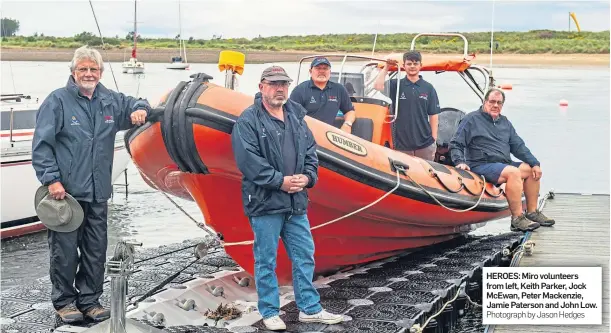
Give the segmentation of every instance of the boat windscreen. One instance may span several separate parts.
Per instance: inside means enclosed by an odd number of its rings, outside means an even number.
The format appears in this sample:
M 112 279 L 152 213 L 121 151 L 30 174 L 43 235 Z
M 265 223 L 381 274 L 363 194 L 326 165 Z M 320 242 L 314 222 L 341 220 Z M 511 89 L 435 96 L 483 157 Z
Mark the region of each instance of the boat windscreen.
M 342 73 L 341 82 L 339 82 L 339 72 L 332 72 L 331 75 L 330 80 L 341 84 L 345 86 L 350 96 L 365 96 L 364 89 L 364 74 L 360 73 Z
M 13 111 L 13 130 L 17 130 L 34 129 L 36 122 L 36 114 L 37 110 L 24 110 L 20 111 Z M 0 114 L 0 125 L 1 130 L 10 130 L 11 111 L 2 111 Z

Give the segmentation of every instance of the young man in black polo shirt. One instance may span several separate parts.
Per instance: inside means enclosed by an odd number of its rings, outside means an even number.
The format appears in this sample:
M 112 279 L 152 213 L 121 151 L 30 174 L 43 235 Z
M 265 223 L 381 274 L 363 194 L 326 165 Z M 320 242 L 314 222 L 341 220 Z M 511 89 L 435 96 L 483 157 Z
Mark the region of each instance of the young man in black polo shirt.
M 437 93 L 433 86 L 419 75 L 422 66 L 420 53 L 416 51 L 408 51 L 403 56 L 403 67 L 406 71 L 406 77 L 400 80 L 400 86 L 398 100 L 398 113 L 393 128 L 394 149 L 428 160 L 434 160 L 438 127 L 438 116 L 440 109 Z M 396 61 L 388 60 L 385 66 L 379 73 L 373 88 L 384 92 L 384 85 L 389 66 L 398 65 Z M 390 98 L 395 105 L 397 96 L 397 82 L 394 78 L 390 83 Z M 393 104 L 392 108 L 393 112 L 395 108 Z
M 344 122 L 340 129 L 345 132 L 351 133 L 351 128 L 356 118 L 356 114 L 348 92 L 344 86 L 336 82 L 329 81 L 331 73 L 331 65 L 328 59 L 324 57 L 317 57 L 312 61 L 310 71 L 311 79 L 303 82 L 294 88 L 290 96 L 290 99 L 302 105 L 307 111 L 307 115 L 333 126 L 338 110 L 343 111 L 344 117 Z

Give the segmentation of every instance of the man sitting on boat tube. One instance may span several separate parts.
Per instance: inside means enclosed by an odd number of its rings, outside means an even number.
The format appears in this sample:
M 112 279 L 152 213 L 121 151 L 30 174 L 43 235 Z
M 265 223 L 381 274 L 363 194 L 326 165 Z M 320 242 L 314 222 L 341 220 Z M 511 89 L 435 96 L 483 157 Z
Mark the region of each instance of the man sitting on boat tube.
M 245 213 L 248 217 L 254 234 L 255 281 L 258 298 L 258 309 L 268 330 L 286 330 L 286 325 L 279 316 L 279 289 L 275 268 L 280 236 L 293 264 L 293 281 L 297 307 L 300 311 L 299 322 L 333 324 L 342 322 L 343 316 L 329 313 L 321 307 L 319 294 L 312 283 L 315 265 L 314 260 L 314 245 L 307 215 L 308 197 L 304 188 L 312 188 L 318 179 L 318 159 L 316 153 L 316 142 L 304 119 L 307 111 L 297 103 L 287 99 L 289 83 L 293 82 L 282 67 L 272 66 L 263 71 L 259 85 L 260 92 L 255 95 L 254 104 L 245 109 L 234 125 L 231 137 L 234 156 L 238 167 L 242 174 L 242 196 Z
M 505 192 L 512 215 L 510 230 L 515 231 L 531 231 L 536 229 L 540 226 L 551 226 L 556 222 L 537 210 L 538 198 L 542 173 L 539 162 L 526 146 L 507 117 L 500 114 L 505 100 L 505 95 L 502 90 L 494 88 L 485 93 L 484 103 L 480 109 L 466 115 L 460 123 L 456 133 L 450 143 L 451 159 L 458 169 L 469 170 L 485 177 L 486 182 L 497 184 L 506 183 Z M 521 195 L 524 190 L 528 212 L 523 213 Z M 513 162 L 509 154 L 512 154 L 523 162 Z
M 434 87 L 419 75 L 422 64 L 422 58 L 420 53 L 416 51 L 409 51 L 403 54 L 403 67 L 406 72 L 406 77 L 400 80 L 399 97 L 397 102 L 397 83 L 396 79 L 390 81 L 390 92 L 389 97 L 392 101 L 392 111 L 398 101 L 398 110 L 396 120 L 393 124 L 393 131 L 394 149 L 427 160 L 434 160 L 436 149 L 436 142 L 438 130 L 438 114 L 441 112 L 437 93 Z M 389 59 L 378 75 L 373 88 L 384 93 L 386 76 L 390 66 L 397 66 L 397 62 Z
M 339 109 L 344 115 L 344 122 L 341 127 L 343 132 L 351 133 L 351 129 L 356 118 L 356 114 L 348 92 L 344 86 L 336 82 L 330 81 L 331 71 L 331 65 L 328 59 L 324 57 L 317 57 L 312 61 L 310 71 L 309 69 L 311 79 L 303 82 L 294 88 L 290 95 L 290 99 L 302 105 L 307 111 L 307 115 L 328 124 L 333 125 Z
M 68 193 L 77 200 L 84 212 L 84 220 L 77 230 L 66 232 L 48 230 L 48 241 L 50 256 L 50 278 L 52 285 L 51 300 L 58 314 L 66 324 L 84 320 L 83 315 L 94 321 L 102 321 L 110 317 L 110 311 L 101 306 L 99 299 L 103 292 L 104 275 L 107 246 L 107 234 L 108 200 L 112 193 L 111 177 L 116 133 L 144 123 L 151 107 L 147 101 L 109 90 L 99 82 L 103 74 L 104 64 L 99 51 L 83 46 L 75 51 L 70 67 L 72 73 L 65 86 L 52 92 L 41 105 L 37 113 L 33 139 L 32 164 L 39 181 L 48 188 L 49 196 L 62 201 Z

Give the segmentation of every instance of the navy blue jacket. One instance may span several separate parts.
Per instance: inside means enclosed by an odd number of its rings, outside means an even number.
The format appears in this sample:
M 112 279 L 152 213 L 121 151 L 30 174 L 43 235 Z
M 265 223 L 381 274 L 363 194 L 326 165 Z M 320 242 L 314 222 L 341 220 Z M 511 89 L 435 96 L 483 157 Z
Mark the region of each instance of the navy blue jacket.
M 110 198 L 112 191 L 112 170 L 116 131 L 129 129 L 132 125 L 130 116 L 133 111 L 144 108 L 150 114 L 150 104 L 146 101 L 109 90 L 100 83 L 96 86 L 92 99 L 82 96 L 72 76 L 70 76 L 67 85 L 52 92 L 41 105 L 36 116 L 36 123 L 32 145 L 32 163 L 39 181 L 45 186 L 60 181 L 67 192 L 78 200 L 89 202 L 104 202 Z
M 467 114 L 463 119 L 450 143 L 451 158 L 454 165 L 465 163 L 471 168 L 484 164 L 498 162 L 508 164 L 512 162 L 510 153 L 520 160 L 528 164 L 532 167 L 540 164 L 527 147 L 524 142 L 519 136 L 510 121 L 505 116 L 501 115 L 495 120 L 487 113 L 481 109 Z
M 304 120 L 307 111 L 298 103 L 288 100 L 284 106 L 293 136 L 297 158 L 295 174 L 304 174 L 310 179 L 306 189 L 291 195 L 281 189 L 284 180 L 282 151 L 276 127 L 272 122 L 271 116 L 262 105 L 261 94 L 257 93 L 253 104 L 243 111 L 233 128 L 231 137 L 234 155 L 238 168 L 243 173 L 242 184 L 242 197 L 245 213 L 248 217 L 285 213 L 298 215 L 307 213 L 308 198 L 307 189 L 313 187 L 317 180 L 318 168 L 318 159 L 316 153 L 316 144 L 312 134 Z

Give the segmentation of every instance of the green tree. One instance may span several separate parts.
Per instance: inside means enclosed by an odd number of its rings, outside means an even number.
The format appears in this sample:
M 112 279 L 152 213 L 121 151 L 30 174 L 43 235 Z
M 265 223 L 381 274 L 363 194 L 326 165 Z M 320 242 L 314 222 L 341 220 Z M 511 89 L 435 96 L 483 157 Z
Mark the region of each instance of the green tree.
M 74 40 L 80 42 L 84 43 L 88 43 L 93 40 L 97 39 L 97 37 L 93 34 L 89 32 L 83 32 L 74 36 Z
M 0 21 L 0 32 L 1 36 L 15 36 L 15 35 L 19 29 L 20 24 L 18 20 L 10 19 L 12 18 L 2 18 Z
M 135 32 L 131 31 L 126 35 L 125 39 L 131 41 L 133 41 L 134 37 L 134 33 Z M 142 42 L 143 40 L 140 34 L 138 34 L 137 38 L 137 42 Z

